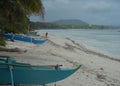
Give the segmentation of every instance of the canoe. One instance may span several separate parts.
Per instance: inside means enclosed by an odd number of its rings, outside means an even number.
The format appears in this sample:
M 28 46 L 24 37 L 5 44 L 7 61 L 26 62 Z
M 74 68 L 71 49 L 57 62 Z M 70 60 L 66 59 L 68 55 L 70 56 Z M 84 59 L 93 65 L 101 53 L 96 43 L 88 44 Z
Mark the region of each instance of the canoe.
M 1 59 L 0 60 L 0 77 L 3 77 L 1 78 L 0 79 L 0 84 L 12 84 L 12 86 L 14 86 L 14 84 L 35 84 L 44 85 L 50 83 L 56 82 L 64 79 L 68 77 L 78 70 L 81 66 L 81 65 L 76 68 L 73 69 L 63 68 L 58 67 L 58 64 L 56 68 L 56 66 L 37 66 L 24 63 L 20 63 L 15 61 L 15 59 L 8 58 L 10 57 L 5 58 L 1 56 L 0 58 L 3 58 Z
M 12 40 L 16 40 L 21 41 L 28 42 L 36 44 L 42 44 L 47 40 L 45 39 L 40 40 L 33 38 L 32 38 L 28 36 L 24 36 L 20 35 L 11 34 L 7 33 L 9 34 L 4 34 L 5 37 Z

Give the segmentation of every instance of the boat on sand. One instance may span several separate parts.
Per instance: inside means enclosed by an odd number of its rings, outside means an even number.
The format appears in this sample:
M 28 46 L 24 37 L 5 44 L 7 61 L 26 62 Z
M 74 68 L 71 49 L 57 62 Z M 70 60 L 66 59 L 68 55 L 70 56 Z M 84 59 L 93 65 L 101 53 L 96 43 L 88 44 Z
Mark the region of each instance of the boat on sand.
M 63 68 L 58 67 L 62 65 L 50 65 L 42 66 L 34 65 L 23 63 L 16 62 L 16 60 L 10 57 L 6 56 L 0 56 L 0 77 L 3 77 L 1 78 L 0 79 L 0 84 L 11 84 L 13 86 L 16 84 L 37 84 L 44 85 L 50 83 L 56 82 L 64 79 L 68 77 L 78 70 L 81 66 L 81 65 L 76 68 L 73 69 Z
M 8 33 L 3 35 L 5 36 L 4 37 L 8 38 L 8 39 L 22 41 L 36 44 L 42 44 L 48 39 L 38 39 L 32 38 L 28 36 L 17 35 Z

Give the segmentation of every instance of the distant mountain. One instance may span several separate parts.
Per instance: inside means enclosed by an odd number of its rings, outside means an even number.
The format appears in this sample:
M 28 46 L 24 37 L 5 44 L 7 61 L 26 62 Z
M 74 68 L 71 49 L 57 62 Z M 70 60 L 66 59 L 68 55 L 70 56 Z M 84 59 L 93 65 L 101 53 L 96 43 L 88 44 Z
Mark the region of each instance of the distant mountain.
M 65 19 L 63 20 L 58 20 L 51 23 L 53 23 L 65 25 L 89 25 L 89 24 L 81 20 L 75 19 Z

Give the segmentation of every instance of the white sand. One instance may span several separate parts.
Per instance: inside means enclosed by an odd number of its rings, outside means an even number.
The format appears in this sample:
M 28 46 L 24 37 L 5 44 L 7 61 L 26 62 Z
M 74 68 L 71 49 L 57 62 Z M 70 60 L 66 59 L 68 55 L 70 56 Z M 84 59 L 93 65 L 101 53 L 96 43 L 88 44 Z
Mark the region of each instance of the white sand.
M 24 42 L 17 41 L 13 42 L 8 41 L 7 43 L 7 47 L 9 48 L 13 48 L 17 47 L 23 50 L 27 50 L 27 52 L 26 53 L 10 52 L 0 52 L 0 55 L 7 55 L 15 57 L 18 60 L 16 61 L 30 63 L 34 65 L 52 65 L 61 64 L 64 66 L 62 67 L 70 68 L 74 68 L 81 64 L 82 64 L 82 67 L 75 73 L 71 76 L 61 81 L 57 82 L 56 83 L 57 86 L 120 86 L 120 61 L 118 61 L 115 59 L 110 59 L 113 57 L 106 56 L 89 50 L 79 45 L 73 41 L 70 40 L 70 39 L 59 37 L 53 36 L 49 36 L 48 41 L 45 43 L 41 45 L 28 43 Z M 54 83 L 50 84 L 46 85 L 48 86 L 54 86 Z

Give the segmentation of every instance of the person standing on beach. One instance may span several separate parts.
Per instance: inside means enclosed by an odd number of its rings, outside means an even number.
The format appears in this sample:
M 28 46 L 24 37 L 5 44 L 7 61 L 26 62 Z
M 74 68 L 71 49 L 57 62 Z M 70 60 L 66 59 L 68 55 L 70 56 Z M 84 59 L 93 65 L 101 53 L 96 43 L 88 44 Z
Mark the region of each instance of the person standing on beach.
M 48 32 L 46 32 L 45 37 L 48 38 Z

